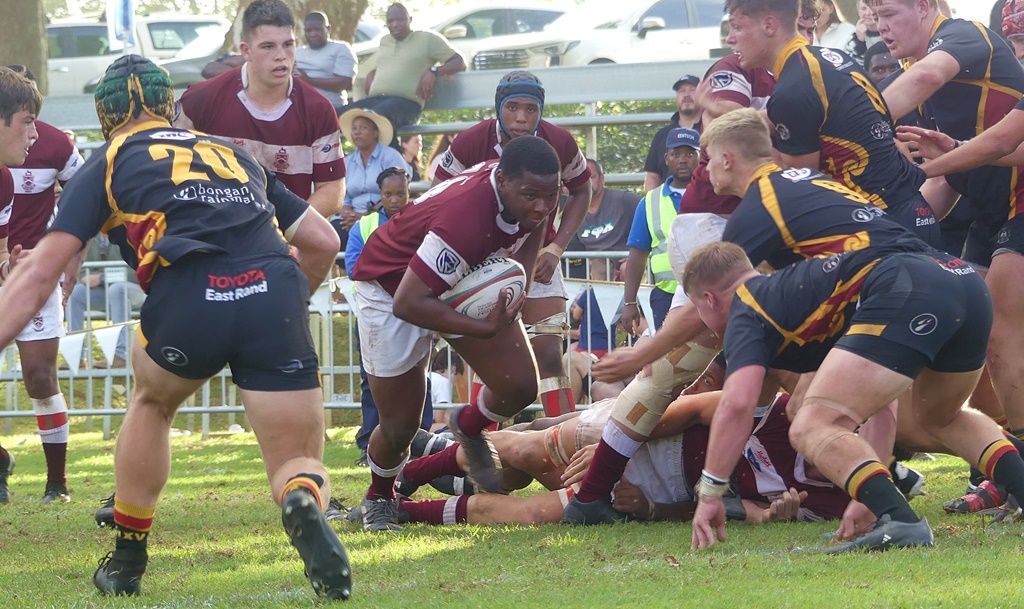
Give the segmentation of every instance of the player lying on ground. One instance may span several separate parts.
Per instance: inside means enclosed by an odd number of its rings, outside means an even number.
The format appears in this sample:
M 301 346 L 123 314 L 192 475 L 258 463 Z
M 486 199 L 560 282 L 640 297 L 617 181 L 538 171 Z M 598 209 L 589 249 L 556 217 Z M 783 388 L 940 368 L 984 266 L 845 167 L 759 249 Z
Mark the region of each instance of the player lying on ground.
M 594 448 L 613 408 L 613 400 L 603 400 L 581 414 L 542 431 L 500 431 L 493 434 L 509 488 L 523 488 L 535 477 L 552 491 L 527 497 L 476 495 L 419 501 L 401 500 L 399 509 L 412 521 L 439 524 L 471 523 L 478 524 L 534 524 L 559 522 L 565 506 L 591 462 Z M 809 468 L 788 442 L 789 423 L 784 410 L 789 395 L 772 393 L 756 414 L 758 421 L 747 443 L 747 461 L 741 461 L 733 474 L 738 494 L 728 500 L 730 519 L 751 522 L 834 519 L 842 515 L 850 498 L 841 489 L 825 481 L 808 478 L 803 472 Z M 710 420 L 718 404 L 720 391 L 680 396 L 668 409 L 649 441 L 634 455 L 614 491 L 613 507 L 632 518 L 643 520 L 689 520 L 695 507 L 692 482 L 698 479 L 704 458 Z M 435 453 L 408 463 L 400 488 L 407 493 L 441 475 L 459 475 L 466 459 L 459 444 L 452 443 Z

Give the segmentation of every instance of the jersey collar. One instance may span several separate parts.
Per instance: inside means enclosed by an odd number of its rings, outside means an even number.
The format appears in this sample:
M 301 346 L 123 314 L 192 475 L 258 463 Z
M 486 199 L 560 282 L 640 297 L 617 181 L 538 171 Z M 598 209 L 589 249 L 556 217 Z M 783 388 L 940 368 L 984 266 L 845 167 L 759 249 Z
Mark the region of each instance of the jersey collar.
M 749 189 L 755 182 L 768 175 L 777 171 L 781 171 L 781 168 L 773 162 L 770 162 L 763 165 L 756 170 L 748 181 L 745 191 Z
M 810 42 L 800 34 L 789 40 L 781 50 L 774 63 L 772 72 L 777 79 L 780 75 L 784 65 L 791 55 L 797 52 L 804 47 L 810 46 Z
M 935 35 L 937 30 L 943 22 L 947 20 L 948 18 L 941 14 L 939 14 L 933 23 L 930 34 L 929 38 L 933 38 Z
M 496 224 L 505 234 L 514 235 L 519 231 L 520 227 L 518 223 L 509 223 L 503 219 L 502 214 L 504 210 L 504 206 L 497 188 L 496 179 L 497 163 L 490 172 L 489 180 L 492 187 L 497 205 L 498 211 L 496 215 Z
M 248 72 L 247 74 L 248 62 L 242 65 L 241 74 L 242 88 L 238 93 L 239 99 L 254 118 L 265 121 L 274 121 L 280 118 L 292 106 L 292 94 L 294 86 L 294 76 L 289 76 L 289 81 L 288 90 L 285 101 L 277 108 L 268 112 L 260 109 L 255 106 L 249 98 L 246 91 L 249 83 Z
M 155 129 L 170 129 L 174 127 L 166 121 L 160 120 L 147 120 L 147 121 L 139 123 L 129 129 L 120 135 L 128 136 L 143 131 Z

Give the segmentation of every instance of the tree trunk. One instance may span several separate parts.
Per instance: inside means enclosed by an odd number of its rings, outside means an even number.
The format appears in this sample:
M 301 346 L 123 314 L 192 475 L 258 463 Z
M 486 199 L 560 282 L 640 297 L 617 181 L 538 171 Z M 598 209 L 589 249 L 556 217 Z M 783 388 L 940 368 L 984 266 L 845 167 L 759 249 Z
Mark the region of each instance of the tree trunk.
M 48 93 L 47 51 L 45 25 L 45 16 L 41 0 L 20 0 L 16 2 L 6 3 L 4 21 L 7 25 L 0 39 L 0 65 L 20 64 L 26 66 L 34 73 L 38 87 L 44 95 Z
M 327 15 L 331 25 L 331 39 L 353 42 L 357 24 L 368 6 L 368 0 L 283 0 L 292 10 L 296 23 L 296 35 L 300 46 L 304 44 L 302 25 L 304 17 L 312 11 L 322 11 Z M 253 0 L 239 0 L 237 13 L 231 27 L 225 35 L 225 41 L 220 53 L 237 52 L 242 28 L 242 16 L 246 8 Z

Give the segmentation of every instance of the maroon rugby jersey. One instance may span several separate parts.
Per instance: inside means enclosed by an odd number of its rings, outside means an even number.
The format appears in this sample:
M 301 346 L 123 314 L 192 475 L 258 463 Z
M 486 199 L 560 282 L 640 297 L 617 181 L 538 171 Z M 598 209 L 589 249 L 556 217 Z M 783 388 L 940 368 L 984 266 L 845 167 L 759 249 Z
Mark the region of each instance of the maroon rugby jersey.
M 279 180 L 290 190 L 304 199 L 309 199 L 314 182 L 328 182 L 345 178 L 346 170 L 340 147 L 340 136 L 337 115 L 332 105 L 314 88 L 300 80 L 292 78 L 287 101 L 275 110 L 268 112 L 256 108 L 244 93 L 248 78 L 245 64 L 209 80 L 191 85 L 182 95 L 176 106 L 175 127 L 200 131 L 227 139 L 251 154 L 261 163 L 273 171 Z
M 13 207 L 14 188 L 12 176 L 8 168 L 0 165 L 0 239 L 4 239 L 8 237 L 9 231 L 9 223 Z
M 790 425 L 785 410 L 790 396 L 783 394 L 776 398 L 757 422 L 743 449 L 743 453 L 734 473 L 741 498 L 768 503 L 780 493 L 790 488 L 808 492 L 808 498 L 800 504 L 800 520 L 840 519 L 850 500 L 845 491 L 829 482 L 810 479 L 806 474 L 807 463 L 790 444 L 788 433 Z M 692 481 L 699 480 L 704 464 L 710 428 L 700 425 L 685 431 L 683 448 L 686 479 Z
M 500 217 L 502 209 L 494 176 L 498 163 L 481 165 L 436 186 L 402 209 L 391 219 L 370 235 L 353 269 L 352 278 L 359 281 L 377 281 L 390 295 L 394 294 L 407 268 L 411 268 L 434 293 L 439 295 L 454 286 L 470 268 L 492 255 L 507 257 L 518 251 L 531 232 L 517 224 L 510 224 Z
M 707 98 L 713 101 L 727 101 L 758 110 L 764 109 L 775 85 L 775 80 L 769 71 L 763 68 L 758 68 L 747 70 L 740 67 L 739 55 L 731 54 L 716 62 L 707 72 L 704 77 L 709 87 Z M 729 195 L 719 195 L 714 192 L 707 169 L 708 155 L 702 150 L 699 166 L 694 170 L 690 183 L 682 196 L 679 213 L 706 213 L 729 214 L 738 206 L 741 198 Z
M 26 249 L 34 247 L 43 236 L 56 210 L 55 184 L 59 180 L 63 185 L 84 165 L 84 160 L 65 134 L 59 129 L 37 119 L 36 124 L 39 137 L 30 148 L 25 163 L 17 167 L 9 167 L 14 187 L 14 205 L 9 228 L 8 249 L 20 244 Z
M 445 153 L 434 174 L 442 180 L 447 180 L 480 163 L 499 159 L 502 153 L 500 129 L 497 119 L 487 119 L 458 134 Z M 562 183 L 569 189 L 573 189 L 589 180 L 590 176 L 589 168 L 584 157 L 571 133 L 564 129 L 541 119 L 538 125 L 536 136 L 548 142 L 554 149 L 559 157 Z M 549 215 L 548 230 L 545 242 L 550 243 L 555 235 L 554 221 L 557 214 L 557 208 Z

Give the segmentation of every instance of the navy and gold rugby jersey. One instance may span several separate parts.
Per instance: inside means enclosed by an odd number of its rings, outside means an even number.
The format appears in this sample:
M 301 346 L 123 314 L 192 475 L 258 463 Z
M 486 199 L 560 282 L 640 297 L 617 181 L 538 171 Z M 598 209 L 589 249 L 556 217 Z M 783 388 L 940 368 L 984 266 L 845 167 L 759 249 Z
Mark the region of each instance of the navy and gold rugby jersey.
M 140 285 L 146 290 L 160 266 L 168 266 L 192 252 L 238 256 L 277 253 L 287 255 L 288 246 L 278 226 L 288 235 L 307 212 L 308 204 L 285 188 L 274 176 L 240 147 L 204 134 L 173 128 L 161 121 L 151 121 L 117 137 L 96 151 L 64 189 L 56 218 L 49 230 L 68 232 L 85 242 L 99 231 L 108 232 L 137 274 Z
M 938 16 L 933 26 L 927 53 L 946 52 L 959 62 L 960 70 L 952 80 L 943 86 L 922 105 L 921 113 L 927 123 L 933 124 L 934 128 L 958 140 L 968 140 L 995 124 L 1017 105 L 1024 95 L 1024 70 L 1011 49 L 1003 39 L 980 23 Z M 1019 201 L 1024 195 L 1024 168 L 985 166 L 967 172 L 966 183 L 968 192 L 960 192 L 969 197 L 981 218 L 1004 221 L 1017 216 Z
M 746 366 L 755 365 L 801 373 L 815 371 L 830 350 L 849 328 L 871 271 L 888 256 L 906 253 L 886 246 L 854 251 L 823 258 L 810 259 L 787 267 L 771 275 L 751 278 L 740 286 L 732 299 L 723 348 L 727 363 L 727 375 Z M 939 264 L 964 266 L 964 262 L 936 251 L 929 253 L 912 253 L 907 255 L 929 257 Z
M 819 172 L 807 168 L 783 170 L 773 163 L 768 163 L 756 171 L 740 204 L 730 217 L 724 230 L 722 240 L 735 243 L 745 250 L 754 265 L 765 261 L 776 270 L 808 258 L 826 256 L 886 244 L 900 244 L 904 251 L 922 252 L 930 250 L 929 246 L 900 224 L 858 194 Z
M 797 36 L 784 47 L 774 66 L 777 83 L 767 107 L 768 116 L 775 126 L 775 145 L 781 153 L 794 156 L 820 152 L 820 170 L 882 209 L 912 204 L 925 177 L 922 171 L 896 148 L 891 117 L 879 91 L 857 63 L 845 54 L 834 49 L 810 46 L 803 36 Z

